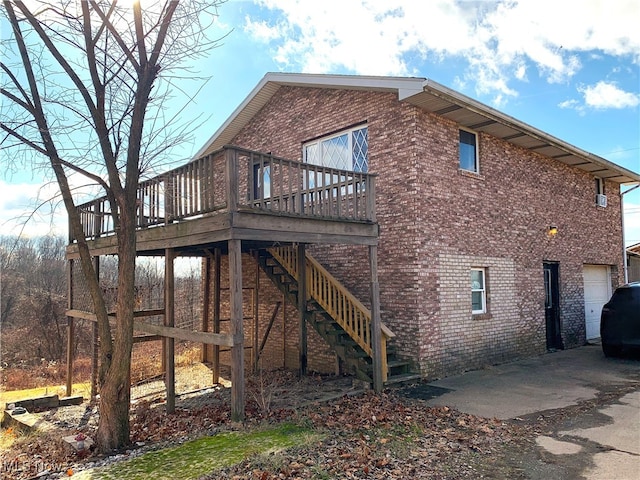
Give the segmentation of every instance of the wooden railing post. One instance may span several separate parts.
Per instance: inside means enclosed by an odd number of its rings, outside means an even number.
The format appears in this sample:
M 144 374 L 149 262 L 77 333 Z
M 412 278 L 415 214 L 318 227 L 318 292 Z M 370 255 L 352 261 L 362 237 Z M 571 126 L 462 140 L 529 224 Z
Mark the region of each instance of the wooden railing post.
M 166 224 L 172 223 L 175 215 L 175 191 L 174 176 L 170 173 L 165 176 L 164 181 L 165 185 L 164 198 L 165 222 Z
M 100 207 L 101 203 L 98 199 L 98 201 L 94 202 L 93 213 L 94 225 L 94 238 L 99 238 L 101 234 L 102 226 L 102 222 L 101 209 Z
M 229 211 L 237 211 L 239 196 L 238 165 L 238 156 L 236 150 L 228 148 L 225 153 L 226 159 L 226 193 L 227 207 Z
M 376 207 L 375 176 L 371 175 L 367 175 L 365 181 L 366 209 L 366 219 L 375 223 L 376 219 Z

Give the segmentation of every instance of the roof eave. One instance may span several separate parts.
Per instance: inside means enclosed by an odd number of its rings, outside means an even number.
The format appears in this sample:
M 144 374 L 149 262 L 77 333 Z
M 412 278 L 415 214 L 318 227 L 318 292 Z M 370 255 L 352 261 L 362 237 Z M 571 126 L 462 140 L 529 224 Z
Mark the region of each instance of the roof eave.
M 431 80 L 425 80 L 422 92 L 399 98 L 426 110 L 451 119 L 468 128 L 487 133 L 525 148 L 541 150 L 546 155 L 570 166 L 576 167 L 595 175 L 622 185 L 640 183 L 640 175 L 594 154 L 585 151 L 553 136 L 438 83 Z
M 220 149 L 231 141 L 283 85 L 316 88 L 349 89 L 395 92 L 400 100 L 452 120 L 467 128 L 492 135 L 514 144 L 540 153 L 567 165 L 581 169 L 601 178 L 623 185 L 640 183 L 640 174 L 630 171 L 603 158 L 583 150 L 436 82 L 420 77 L 391 77 L 282 73 L 271 72 L 266 74 L 244 100 L 194 156 L 198 158 Z

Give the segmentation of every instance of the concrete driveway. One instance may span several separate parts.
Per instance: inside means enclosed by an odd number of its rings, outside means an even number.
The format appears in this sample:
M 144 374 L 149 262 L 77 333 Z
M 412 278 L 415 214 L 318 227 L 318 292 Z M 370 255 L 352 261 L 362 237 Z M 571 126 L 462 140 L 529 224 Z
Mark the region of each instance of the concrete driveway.
M 429 406 L 450 406 L 467 413 L 489 418 L 510 419 L 540 415 L 544 412 L 567 408 L 584 401 L 596 399 L 602 394 L 624 386 L 626 393 L 599 403 L 596 411 L 576 415 L 550 435 L 541 436 L 536 439 L 540 458 L 550 460 L 545 463 L 557 469 L 553 478 L 575 478 L 577 464 L 580 478 L 593 479 L 639 479 L 640 475 L 640 361 L 631 359 L 609 359 L 604 356 L 599 345 L 589 345 L 584 347 L 551 353 L 529 359 L 470 372 L 436 381 L 428 385 L 434 397 L 426 401 Z M 551 471 L 538 475 L 540 468 L 531 468 L 530 478 L 545 478 Z M 574 468 L 562 470 L 563 463 Z

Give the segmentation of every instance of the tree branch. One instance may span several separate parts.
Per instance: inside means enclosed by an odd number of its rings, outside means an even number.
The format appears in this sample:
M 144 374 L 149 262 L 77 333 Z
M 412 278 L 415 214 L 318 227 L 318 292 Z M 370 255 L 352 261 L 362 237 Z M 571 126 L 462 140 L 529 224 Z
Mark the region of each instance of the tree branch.
M 152 65 L 156 65 L 165 40 L 167 32 L 171 22 L 171 20 L 179 2 L 175 0 L 170 1 L 166 13 L 162 17 L 162 22 L 160 30 L 154 46 L 150 62 Z
M 48 152 L 43 148 L 25 137 L 21 135 L 14 130 L 7 126 L 3 123 L 0 123 L 0 128 L 10 135 L 31 148 L 35 150 L 43 155 L 48 156 Z
M 92 0 L 91 4 L 95 11 L 99 16 L 113 36 L 117 44 L 119 45 L 123 52 L 136 70 L 139 69 L 139 64 L 128 47 L 127 46 L 119 33 L 115 28 L 112 23 L 109 19 L 100 8 L 96 1 Z
M 139 61 L 140 65 L 146 65 L 148 59 L 147 56 L 145 41 L 145 36 L 143 28 L 142 19 L 142 13 L 140 4 L 140 0 L 135 0 L 133 3 L 133 12 L 134 22 L 136 37 L 136 42 L 138 53 Z
M 2 69 L 10 78 L 15 87 L 20 91 L 29 107 L 22 105 L 22 102 L 18 98 L 18 97 L 8 93 L 4 88 L 1 92 L 10 98 L 14 99 L 14 102 L 21 104 L 25 109 L 31 113 L 33 113 L 33 105 L 29 98 L 28 94 L 23 88 L 13 73 L 4 63 L 0 63 L 0 66 Z

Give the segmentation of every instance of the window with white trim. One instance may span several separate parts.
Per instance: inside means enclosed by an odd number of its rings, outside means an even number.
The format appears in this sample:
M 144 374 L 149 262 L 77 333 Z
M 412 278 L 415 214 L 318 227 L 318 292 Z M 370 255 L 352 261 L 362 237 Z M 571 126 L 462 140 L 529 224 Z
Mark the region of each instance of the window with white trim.
M 477 140 L 477 136 L 475 133 L 465 130 L 459 129 L 459 165 L 460 169 L 476 173 L 479 173 Z
M 303 145 L 303 158 L 304 162 L 327 167 L 366 173 L 368 170 L 368 130 L 367 126 L 359 126 L 354 128 L 335 134 L 308 142 Z
M 471 294 L 472 314 L 482 314 L 486 313 L 486 269 L 482 268 L 471 268 Z

